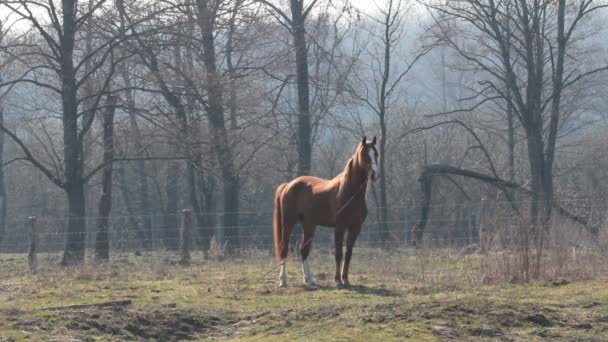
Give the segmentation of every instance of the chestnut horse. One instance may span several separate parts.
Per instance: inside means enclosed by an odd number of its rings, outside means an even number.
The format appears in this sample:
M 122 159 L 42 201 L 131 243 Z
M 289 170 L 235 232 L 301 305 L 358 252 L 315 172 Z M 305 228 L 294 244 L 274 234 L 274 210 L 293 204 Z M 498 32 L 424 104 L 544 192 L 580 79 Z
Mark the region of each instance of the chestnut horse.
M 286 287 L 285 260 L 288 254 L 290 235 L 295 224 L 300 223 L 303 233 L 299 248 L 301 257 L 304 282 L 309 285 L 315 284 L 307 259 L 311 249 L 311 245 L 316 225 L 335 227 L 335 261 L 336 265 L 335 276 L 336 286 L 341 287 L 349 286 L 348 277 L 349 268 L 353 247 L 367 215 L 366 194 L 368 179 L 377 180 L 379 175 L 377 166 L 378 154 L 376 147 L 376 137 L 369 143 L 364 136 L 362 141 L 357 147 L 354 156 L 350 158 L 342 173 L 330 180 L 322 179 L 310 176 L 301 176 L 288 183 L 281 184 L 277 189 L 275 197 L 273 226 L 274 236 L 275 253 L 277 260 L 280 264 L 280 287 Z M 343 259 L 343 242 L 346 234 L 346 252 Z

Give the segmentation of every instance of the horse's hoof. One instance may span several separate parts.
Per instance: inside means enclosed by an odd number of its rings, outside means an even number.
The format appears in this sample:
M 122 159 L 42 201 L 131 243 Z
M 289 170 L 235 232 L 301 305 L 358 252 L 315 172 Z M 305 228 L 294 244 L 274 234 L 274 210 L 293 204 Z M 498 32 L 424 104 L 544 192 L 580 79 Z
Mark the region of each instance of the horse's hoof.
M 286 288 L 287 286 L 287 284 L 282 282 L 279 284 L 279 288 Z
M 347 289 L 351 287 L 351 284 L 347 281 L 346 281 L 342 283 L 342 287 L 345 289 Z
M 341 282 L 336 282 L 336 288 L 339 289 L 344 289 L 344 284 L 340 281 Z
M 305 285 L 310 286 L 318 286 L 316 282 L 314 280 L 306 281 L 306 280 L 304 281 Z

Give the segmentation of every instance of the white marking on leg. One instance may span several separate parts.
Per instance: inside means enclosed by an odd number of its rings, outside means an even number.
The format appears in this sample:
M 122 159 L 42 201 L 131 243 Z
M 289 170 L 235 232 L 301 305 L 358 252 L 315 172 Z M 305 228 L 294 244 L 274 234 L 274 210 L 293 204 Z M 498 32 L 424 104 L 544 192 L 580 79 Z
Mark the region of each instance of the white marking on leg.
M 314 285 L 315 283 L 311 273 L 309 264 L 307 260 L 303 260 L 302 263 L 303 276 L 305 284 Z
M 280 269 L 279 282 L 280 280 L 279 287 L 287 287 L 286 278 L 285 261 L 284 259 L 281 263 Z
M 341 278 L 342 285 L 347 287 L 351 285 L 350 284 L 348 280 L 343 278 L 345 271 L 344 273 L 346 266 L 346 261 L 344 260 L 342 265 Z

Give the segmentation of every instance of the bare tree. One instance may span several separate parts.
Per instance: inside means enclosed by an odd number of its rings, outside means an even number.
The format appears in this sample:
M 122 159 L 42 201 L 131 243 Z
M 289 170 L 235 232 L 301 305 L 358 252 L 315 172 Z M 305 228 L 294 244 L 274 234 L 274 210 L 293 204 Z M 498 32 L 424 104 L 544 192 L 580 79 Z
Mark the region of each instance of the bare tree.
M 32 153 L 30 149 L 16 133 L 3 125 L 2 129 L 21 149 L 25 159 L 38 169 L 56 185 L 65 191 L 68 201 L 68 210 L 65 246 L 62 264 L 69 265 L 81 263 L 84 259 L 85 217 L 86 211 L 84 187 L 87 181 L 100 168 L 94 167 L 90 173 L 86 172 L 84 162 L 84 138 L 92 124 L 94 116 L 83 116 L 83 112 L 90 112 L 96 109 L 113 75 L 113 67 L 117 61 L 113 57 L 113 52 L 118 40 L 116 36 L 107 37 L 87 54 L 79 56 L 75 51 L 85 23 L 97 12 L 104 10 L 104 0 L 96 1 L 91 7 L 84 9 L 78 8 L 77 1 L 71 0 L 62 1 L 60 9 L 55 7 L 55 2 L 15 0 L 2 2 L 1 6 L 26 23 L 44 45 L 40 47 L 23 43 L 11 53 L 29 58 L 18 59 L 22 62 L 36 60 L 25 64 L 25 72 L 17 78 L 3 82 L 1 86 L 10 88 L 23 83 L 37 86 L 49 91 L 61 99 L 61 119 L 63 139 L 63 166 L 53 170 Z M 101 81 L 100 91 L 93 95 L 92 105 L 81 110 L 86 98 L 79 96 L 79 90 L 102 68 L 110 65 L 110 70 Z M 83 72 L 84 66 L 91 58 L 95 61 L 87 73 Z
M 429 50 L 425 48 L 414 56 L 411 61 L 401 60 L 395 61 L 399 56 L 398 48 L 404 38 L 405 20 L 411 5 L 407 0 L 387 0 L 383 7 L 378 8 L 378 16 L 370 16 L 373 25 L 369 30 L 371 42 L 368 47 L 370 74 L 371 82 L 367 77 L 360 75 L 358 79 L 358 84 L 351 86 L 350 92 L 376 115 L 380 129 L 380 175 L 379 217 L 380 221 L 378 238 L 382 241 L 391 241 L 389 230 L 387 183 L 390 183 L 390 176 L 387 172 L 387 158 L 383 157 L 386 153 L 389 140 L 389 132 L 388 127 L 390 114 L 397 111 L 390 106 L 395 105 L 394 98 L 401 91 L 400 86 L 405 80 L 407 75 L 415 65 Z M 368 87 L 368 83 L 373 83 L 373 88 Z
M 114 158 L 114 119 L 116 104 L 116 98 L 111 94 L 107 99 L 106 108 L 105 112 L 101 119 L 103 126 L 103 160 L 104 166 L 102 172 L 102 192 L 99 200 L 97 222 L 96 221 L 95 250 L 95 257 L 97 261 L 105 261 L 109 260 L 109 217 L 111 212 L 112 198 L 112 181 Z
M 583 69 L 572 50 L 580 32 L 585 18 L 589 18 L 593 13 L 607 6 L 590 0 L 570 1 L 503 1 L 468 0 L 459 2 L 447 1 L 428 2 L 427 7 L 431 10 L 435 19 L 432 33 L 485 75 L 473 98 L 479 100 L 474 108 L 488 101 L 507 101 L 525 132 L 532 196 L 530 215 L 536 238 L 536 257 L 534 275 L 539 276 L 544 238 L 549 225 L 554 197 L 554 169 L 557 141 L 561 120 L 564 116 L 560 106 L 563 95 L 571 87 L 585 78 L 607 69 L 606 67 L 590 70 Z M 475 40 L 475 44 L 464 46 L 458 42 L 462 39 Z
M 0 129 L 0 244 L 3 240 L 6 228 L 7 202 L 7 196 L 6 192 L 4 168 L 5 168 L 4 159 L 5 136 L 4 131 Z M 0 48 L 3 48 L 6 40 L 6 31 L 4 28 L 5 23 L 0 18 Z M 4 110 L 2 100 L 2 96 L 0 96 L 0 126 L 4 126 Z M 4 62 L 0 60 L 0 84 L 2 83 L 3 77 L 2 71 Z
M 228 101 L 230 125 L 230 129 L 237 129 L 238 125 L 237 118 L 237 93 L 236 95 L 237 88 L 236 83 L 237 79 L 237 75 L 234 58 L 236 27 L 236 23 L 240 8 L 243 4 L 244 0 L 235 0 L 230 15 L 228 22 L 228 30 L 225 50 L 226 56 L 226 62 L 229 79 L 229 101 Z
M 152 235 L 152 230 L 150 197 L 148 183 L 148 175 L 146 171 L 146 162 L 145 158 L 141 158 L 135 162 L 135 169 L 137 176 L 137 199 L 138 209 L 141 226 L 146 235 L 142 240 L 143 248 L 150 248 Z M 137 120 L 136 109 L 137 108 L 133 92 L 133 85 L 127 67 L 129 63 L 122 63 L 118 66 L 125 88 L 124 93 L 129 119 L 129 126 L 134 136 L 132 136 L 137 156 L 145 157 L 145 151 L 143 137 Z
M 0 194 L 0 243 L 3 240 L 6 228 L 7 201 L 7 197 L 5 184 L 4 177 L 4 146 L 5 144 L 4 131 L 0 129 Z M 4 125 L 4 110 L 0 102 L 0 125 Z
M 216 56 L 214 36 L 218 5 L 211 7 L 208 0 L 196 0 L 197 11 L 197 22 L 201 31 L 202 37 L 203 60 L 206 74 L 206 81 L 205 86 L 207 93 L 207 113 L 209 120 L 209 127 L 213 145 L 221 171 L 224 190 L 224 210 L 223 219 L 225 238 L 228 244 L 228 253 L 238 250 L 240 244 L 238 232 L 239 188 L 239 183 L 234 162 L 232 150 L 229 143 L 228 134 L 225 125 L 223 95 L 221 80 L 216 63 Z
M 295 52 L 296 75 L 298 94 L 298 103 L 297 144 L 298 160 L 297 175 L 304 175 L 310 174 L 312 153 L 310 100 L 309 81 L 308 49 L 306 39 L 306 20 L 319 0 L 313 0 L 307 5 L 304 4 L 304 0 L 290 0 L 290 6 L 291 16 L 288 16 L 285 11 L 281 10 L 278 6 L 267 0 L 257 0 L 266 5 L 277 17 L 281 24 L 287 28 L 293 37 L 293 44 Z

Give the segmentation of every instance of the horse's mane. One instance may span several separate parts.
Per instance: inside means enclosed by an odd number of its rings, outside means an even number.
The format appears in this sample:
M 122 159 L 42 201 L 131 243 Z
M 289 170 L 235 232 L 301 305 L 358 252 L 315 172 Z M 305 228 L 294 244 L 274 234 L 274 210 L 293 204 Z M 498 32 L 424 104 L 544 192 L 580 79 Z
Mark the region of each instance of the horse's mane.
M 354 156 L 350 158 L 345 167 L 342 173 L 336 177 L 341 177 L 339 186 L 338 195 L 339 200 L 343 199 L 346 194 L 347 189 L 350 187 L 353 179 L 352 175 L 354 171 L 354 165 L 359 155 L 360 149 L 361 147 L 359 146 L 356 151 Z

